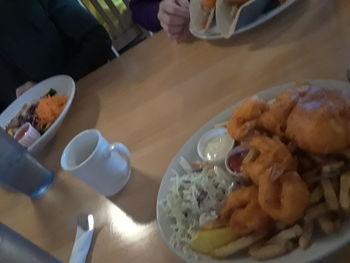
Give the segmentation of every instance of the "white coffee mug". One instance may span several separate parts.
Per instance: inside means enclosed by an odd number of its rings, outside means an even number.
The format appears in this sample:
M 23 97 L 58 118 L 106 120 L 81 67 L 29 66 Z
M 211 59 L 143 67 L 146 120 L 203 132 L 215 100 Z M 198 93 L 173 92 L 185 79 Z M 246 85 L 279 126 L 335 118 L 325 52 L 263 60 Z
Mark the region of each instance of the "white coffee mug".
M 125 145 L 121 143 L 115 143 L 109 144 L 105 138 L 101 134 L 98 130 L 86 130 L 74 137 L 69 143 L 64 150 L 61 159 L 61 165 L 63 169 L 70 172 L 75 176 L 89 185 L 100 193 L 106 196 L 110 196 L 119 192 L 126 184 L 130 177 L 130 155 L 129 151 Z

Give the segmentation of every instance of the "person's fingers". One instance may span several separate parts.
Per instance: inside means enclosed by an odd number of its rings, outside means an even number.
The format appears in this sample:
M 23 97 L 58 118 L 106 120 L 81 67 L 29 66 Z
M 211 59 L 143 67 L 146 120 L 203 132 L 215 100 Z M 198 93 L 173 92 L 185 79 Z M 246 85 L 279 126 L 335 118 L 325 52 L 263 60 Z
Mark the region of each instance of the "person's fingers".
M 175 40 L 177 43 L 181 38 L 182 34 L 180 33 L 176 34 L 168 34 L 168 38 L 171 40 Z
M 19 88 L 17 88 L 16 91 L 16 98 L 20 97 L 22 93 L 21 89 Z
M 157 16 L 158 20 L 161 21 L 163 14 L 164 16 L 164 10 L 163 12 L 162 8 L 159 7 L 158 13 Z
M 184 30 L 183 31 L 183 26 L 171 27 L 167 27 L 167 25 L 162 25 L 163 28 L 169 39 L 170 38 L 172 40 L 177 39 L 179 38 Z
M 186 37 L 186 32 L 188 31 L 187 27 L 180 28 L 176 29 L 178 30 L 170 31 L 173 33 L 167 33 L 168 37 L 172 40 L 176 40 L 177 43 L 178 41 L 178 43 L 182 41 L 182 39 Z
M 175 0 L 179 5 L 186 8 L 187 10 L 189 7 L 189 1 L 187 0 Z
M 160 7 L 160 8 L 162 11 L 171 15 L 181 16 L 184 17 L 188 17 L 188 14 L 189 12 L 187 7 L 184 7 L 176 4 L 175 2 L 171 1 L 172 2 L 168 1 L 164 2 L 161 2 Z
M 170 26 L 166 24 L 161 22 L 161 25 L 165 32 L 169 34 L 174 34 L 181 33 L 183 31 L 184 25 Z
M 187 18 L 174 15 L 172 15 L 168 14 L 161 10 L 158 13 L 158 18 L 160 22 L 167 25 L 168 26 L 175 26 L 188 24 L 189 19 Z
M 188 27 L 189 19 L 189 15 L 188 0 L 167 0 L 163 0 L 160 5 L 158 14 L 158 18 L 163 29 L 170 39 L 176 40 L 180 38 L 186 27 Z M 179 1 L 184 1 L 180 3 Z
M 33 87 L 36 84 L 33 82 L 29 81 L 27 82 L 21 86 L 16 89 L 16 96 L 17 98 L 21 96 L 24 93 Z
M 175 26 L 184 25 L 186 23 L 187 19 L 182 17 L 175 16 L 171 16 L 167 15 L 163 17 L 162 20 L 164 23 L 170 26 Z
M 169 39 L 173 40 L 177 40 L 178 38 L 178 36 L 172 35 L 168 35 Z
M 170 27 L 167 32 L 171 34 L 171 35 L 175 35 L 180 34 L 183 32 L 183 27 L 181 26 L 179 27 Z
M 180 36 L 185 32 L 187 28 L 187 24 L 180 25 L 174 26 L 170 26 L 167 24 L 161 22 L 161 25 L 164 30 L 168 35 L 170 39 L 179 39 Z

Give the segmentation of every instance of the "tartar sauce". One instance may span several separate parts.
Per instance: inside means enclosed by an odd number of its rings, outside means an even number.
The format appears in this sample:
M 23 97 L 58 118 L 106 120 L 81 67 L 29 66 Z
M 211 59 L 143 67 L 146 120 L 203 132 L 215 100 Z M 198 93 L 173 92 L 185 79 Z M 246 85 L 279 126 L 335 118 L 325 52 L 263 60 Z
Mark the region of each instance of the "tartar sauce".
M 216 136 L 209 140 L 204 148 L 204 155 L 208 160 L 213 161 L 214 161 L 226 156 L 229 151 L 231 150 L 232 146 L 232 138 L 227 134 L 224 134 Z

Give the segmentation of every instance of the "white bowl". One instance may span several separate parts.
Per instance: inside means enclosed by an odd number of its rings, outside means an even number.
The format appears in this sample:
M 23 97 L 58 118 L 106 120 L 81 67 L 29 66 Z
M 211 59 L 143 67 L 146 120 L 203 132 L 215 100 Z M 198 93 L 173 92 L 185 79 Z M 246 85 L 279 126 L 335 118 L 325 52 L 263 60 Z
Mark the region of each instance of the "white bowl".
M 65 75 L 59 75 L 47 79 L 37 84 L 14 101 L 1 113 L 0 118 L 0 126 L 5 129 L 9 122 L 15 117 L 25 104 L 31 103 L 34 100 L 39 99 L 47 93 L 51 89 L 56 90 L 58 94 L 66 95 L 68 98 L 67 104 L 62 112 L 55 121 L 45 133 L 27 149 L 31 152 L 37 152 L 41 150 L 54 136 L 57 132 L 63 121 L 70 107 L 75 94 L 75 83 L 73 79 L 69 76 Z
M 198 142 L 197 147 L 197 152 L 199 156 L 203 161 L 211 163 L 219 163 L 224 162 L 226 155 L 232 148 L 234 145 L 234 140 L 232 139 L 229 149 L 225 155 L 224 155 L 220 158 L 212 160 L 210 160 L 204 155 L 205 148 L 208 142 L 215 137 L 222 135 L 227 134 L 227 129 L 225 128 L 215 128 L 208 131 L 202 135 Z

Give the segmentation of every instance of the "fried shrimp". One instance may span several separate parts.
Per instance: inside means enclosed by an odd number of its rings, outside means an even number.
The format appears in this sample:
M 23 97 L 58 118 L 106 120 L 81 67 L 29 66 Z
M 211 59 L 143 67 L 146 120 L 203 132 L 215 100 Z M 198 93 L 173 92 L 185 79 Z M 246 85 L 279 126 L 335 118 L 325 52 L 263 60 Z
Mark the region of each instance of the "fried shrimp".
M 290 113 L 294 107 L 297 103 L 299 98 L 305 96 L 308 90 L 309 90 L 309 86 L 304 86 L 297 88 L 288 90 L 283 92 L 278 95 L 273 103 L 269 105 L 269 109 L 263 113 L 259 119 L 258 123 L 258 127 L 271 133 L 276 134 L 280 136 L 284 136 L 284 134 L 287 124 L 287 120 Z
M 249 143 L 249 148 L 252 148 L 258 151 L 257 157 L 249 162 L 244 162 L 243 160 L 242 170 L 245 176 L 249 178 L 257 185 L 259 185 L 259 178 L 261 174 L 265 173 L 267 169 L 273 167 L 274 176 L 284 173 L 286 171 L 293 169 L 294 165 L 294 160 L 291 154 L 286 146 L 282 143 L 266 136 L 255 136 Z
M 266 102 L 260 99 L 256 95 L 244 102 L 233 112 L 232 116 L 227 125 L 228 132 L 233 139 L 237 140 L 241 140 L 253 133 L 259 118 L 263 112 L 267 110 L 268 107 Z
M 304 181 L 300 177 L 297 172 L 288 172 L 273 180 L 268 170 L 266 173 L 260 176 L 259 183 L 259 193 L 258 197 L 259 203 L 264 211 L 272 218 L 286 225 L 291 225 L 301 218 L 309 204 L 310 200 L 310 193 Z
M 223 219 L 228 219 L 231 227 L 237 235 L 245 235 L 257 231 L 271 227 L 273 222 L 271 218 L 264 212 L 259 204 L 258 199 L 258 187 L 254 185 L 248 187 L 237 190 L 233 192 L 229 195 L 225 201 L 220 213 L 220 217 Z

